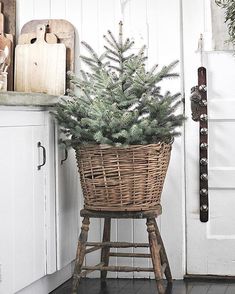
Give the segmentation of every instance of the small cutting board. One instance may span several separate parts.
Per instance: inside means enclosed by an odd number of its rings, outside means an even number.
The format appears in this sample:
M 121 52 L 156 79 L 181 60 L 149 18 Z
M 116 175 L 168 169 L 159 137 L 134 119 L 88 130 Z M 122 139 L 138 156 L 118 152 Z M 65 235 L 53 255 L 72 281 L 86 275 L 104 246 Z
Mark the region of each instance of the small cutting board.
M 73 26 L 69 21 L 62 19 L 42 19 L 38 20 L 32 20 L 28 22 L 23 26 L 21 30 L 21 34 L 30 33 L 35 33 L 36 29 L 36 27 L 40 24 L 44 24 L 47 28 L 47 32 L 55 34 L 58 39 L 58 43 L 62 43 L 65 44 L 66 48 L 66 56 L 67 54 L 66 63 L 66 67 L 67 71 L 74 71 L 74 58 L 75 52 L 74 54 L 75 46 L 75 30 Z
M 36 32 L 34 33 L 27 33 L 19 35 L 18 42 L 19 45 L 28 44 L 33 44 L 36 40 Z M 50 44 L 53 44 L 58 43 L 58 40 L 55 34 L 50 33 L 46 33 L 45 37 L 45 41 Z
M 65 92 L 66 66 L 66 48 L 64 44 L 50 44 L 45 41 L 45 25 L 37 25 L 36 35 L 37 39 L 35 43 L 31 44 L 17 45 L 15 52 L 15 90 L 23 92 L 38 92 L 53 95 L 63 95 Z

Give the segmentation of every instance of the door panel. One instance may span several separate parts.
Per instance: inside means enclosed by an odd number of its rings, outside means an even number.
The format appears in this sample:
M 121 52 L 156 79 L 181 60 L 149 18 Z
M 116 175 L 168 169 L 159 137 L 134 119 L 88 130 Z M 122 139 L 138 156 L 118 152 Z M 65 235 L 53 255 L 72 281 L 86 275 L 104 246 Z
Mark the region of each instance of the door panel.
M 14 127 L 0 127 L 1 147 L 1 152 L 0 159 L 1 163 L 0 172 L 0 184 L 1 188 L 0 203 L 1 210 L 0 215 L 1 222 L 0 230 L 4 243 L 0 247 L 0 256 L 3 272 L 3 281 L 0 286 L 0 293 L 14 293 L 45 275 L 46 267 L 45 210 L 45 200 L 44 169 L 38 170 L 37 167 L 42 161 L 41 150 L 36 146 L 40 140 L 43 145 L 44 126 L 20 126 Z
M 186 204 L 187 226 L 187 273 L 203 275 L 211 274 L 216 275 L 234 275 L 235 271 L 235 217 L 234 213 L 235 201 L 235 142 L 234 138 L 235 130 L 235 85 L 234 81 L 235 73 L 235 59 L 231 52 L 214 52 L 212 51 L 203 53 L 203 64 L 207 69 L 208 99 L 208 116 L 209 120 L 208 124 L 209 140 L 208 151 L 209 155 L 208 172 L 209 180 L 208 184 L 209 188 L 209 221 L 206 223 L 201 223 L 199 217 L 199 151 L 198 124 L 191 120 L 191 113 L 189 96 L 189 92 L 191 87 L 197 84 L 197 68 L 201 66 L 200 61 L 200 54 L 195 52 L 194 42 L 199 38 L 201 32 L 205 31 L 205 18 L 208 16 L 202 12 L 204 8 L 202 1 L 183 1 L 184 15 L 184 20 L 189 15 L 198 22 L 187 22 L 190 26 L 184 29 L 185 55 L 184 54 L 185 72 L 186 106 L 186 113 L 189 118 L 186 124 Z M 188 75 L 192 72 L 192 76 Z

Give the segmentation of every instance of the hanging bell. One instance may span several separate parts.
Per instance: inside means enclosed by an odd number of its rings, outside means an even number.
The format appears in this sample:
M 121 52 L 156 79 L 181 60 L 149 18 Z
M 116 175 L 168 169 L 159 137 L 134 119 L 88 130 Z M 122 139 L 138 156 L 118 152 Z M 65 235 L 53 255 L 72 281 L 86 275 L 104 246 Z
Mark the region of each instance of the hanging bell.
M 208 179 L 208 175 L 206 173 L 202 173 L 204 174 L 201 174 L 200 178 L 202 179 L 200 180 L 207 181 Z
M 205 212 L 208 211 L 208 206 L 204 204 L 205 205 L 201 205 L 200 210 Z
M 203 99 L 201 101 L 201 105 L 203 106 L 207 106 L 207 100 Z
M 208 159 L 204 157 L 200 159 L 200 164 L 206 166 L 208 163 Z
M 201 114 L 200 116 L 200 120 L 203 121 L 207 121 L 207 114 Z
M 208 194 L 208 193 L 207 189 L 204 189 L 204 188 L 200 190 L 200 195 L 203 196 L 207 196 Z
M 203 149 L 207 149 L 208 148 L 208 144 L 204 142 L 200 144 L 200 148 Z
M 207 90 L 207 86 L 205 85 L 200 85 L 199 88 L 200 91 L 206 92 Z
M 202 135 L 207 135 L 208 133 L 208 129 L 206 128 L 202 128 L 201 127 L 200 132 Z

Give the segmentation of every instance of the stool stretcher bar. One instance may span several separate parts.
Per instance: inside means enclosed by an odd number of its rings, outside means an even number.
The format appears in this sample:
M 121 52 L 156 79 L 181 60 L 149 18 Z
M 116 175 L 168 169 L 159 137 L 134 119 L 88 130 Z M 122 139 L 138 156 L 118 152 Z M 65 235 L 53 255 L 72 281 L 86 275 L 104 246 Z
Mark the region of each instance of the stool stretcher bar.
M 154 271 L 153 268 L 143 268 L 139 267 L 121 266 L 102 266 L 99 265 L 95 266 L 82 266 L 82 270 L 98 270 L 103 271 L 103 270 L 107 271 L 118 272 L 131 272 L 135 271 L 140 272 L 152 272 Z
M 147 254 L 143 253 L 120 253 L 110 252 L 109 255 L 111 257 L 130 257 L 145 258 L 151 258 L 151 255 L 146 253 Z
M 121 242 L 86 242 L 86 246 L 93 246 L 108 247 L 117 248 L 121 248 L 136 247 L 134 248 L 140 247 L 144 247 L 148 248 L 149 246 L 149 244 L 147 243 L 137 243 Z

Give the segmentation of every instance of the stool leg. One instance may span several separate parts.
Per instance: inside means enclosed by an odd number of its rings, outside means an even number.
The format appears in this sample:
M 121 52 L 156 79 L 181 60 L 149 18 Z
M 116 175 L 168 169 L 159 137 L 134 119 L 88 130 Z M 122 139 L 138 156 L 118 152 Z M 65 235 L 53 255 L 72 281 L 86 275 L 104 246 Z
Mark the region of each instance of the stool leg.
M 157 238 L 158 244 L 162 245 L 161 246 L 160 255 L 162 264 L 164 263 L 166 264 L 165 275 L 168 282 L 168 283 L 172 283 L 172 277 L 169 263 L 168 259 L 164 245 L 163 241 L 160 234 L 157 224 L 156 219 L 154 219 L 154 224 Z
M 149 242 L 151 255 L 153 266 L 155 278 L 157 285 L 158 293 L 160 294 L 164 294 L 165 292 L 165 288 L 163 282 L 163 277 L 161 264 L 160 253 L 160 247 L 157 240 L 157 237 L 154 224 L 154 219 L 152 218 L 147 218 L 147 229 L 149 238 Z
M 103 242 L 108 242 L 110 241 L 111 225 L 111 218 L 105 218 L 104 224 L 103 235 Z M 109 257 L 110 247 L 102 247 L 101 254 L 101 262 L 105 263 L 104 264 L 104 266 L 108 266 L 109 261 Z M 107 275 L 107 271 L 103 270 L 101 272 L 101 280 L 104 281 Z
M 73 277 L 72 292 L 73 294 L 77 293 L 77 289 L 80 281 L 81 268 L 84 260 L 85 254 L 86 244 L 88 235 L 89 225 L 90 224 L 89 217 L 84 217 L 82 224 L 81 231 L 78 242 L 77 249 L 75 264 L 74 272 Z

